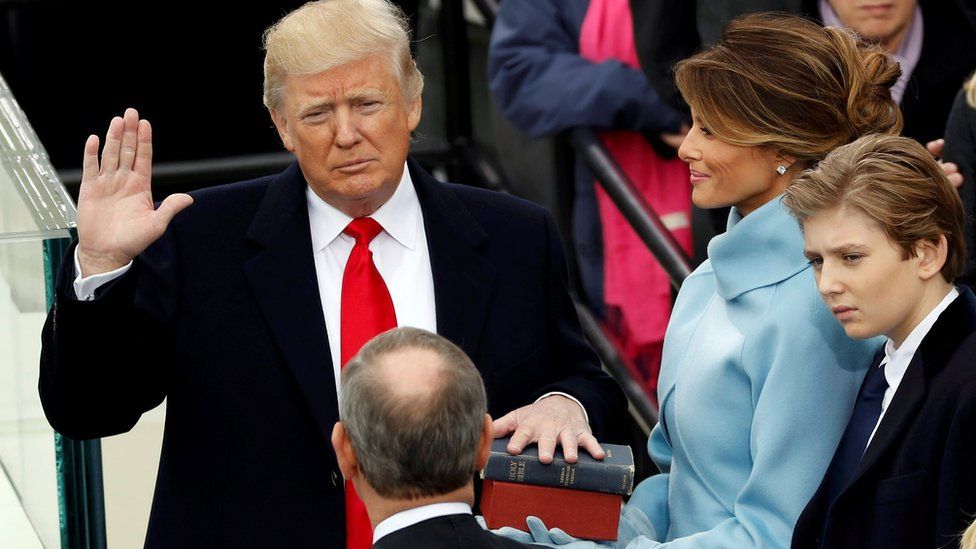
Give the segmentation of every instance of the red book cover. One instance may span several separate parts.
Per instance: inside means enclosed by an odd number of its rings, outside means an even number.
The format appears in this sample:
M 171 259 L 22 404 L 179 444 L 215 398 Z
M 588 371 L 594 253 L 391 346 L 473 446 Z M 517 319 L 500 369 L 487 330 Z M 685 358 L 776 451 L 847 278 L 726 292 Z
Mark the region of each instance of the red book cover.
M 535 516 L 541 519 L 548 528 L 558 528 L 575 537 L 598 540 L 616 540 L 622 502 L 621 495 L 488 480 L 484 480 L 480 509 L 489 528 L 496 529 L 507 526 L 526 531 L 526 516 Z

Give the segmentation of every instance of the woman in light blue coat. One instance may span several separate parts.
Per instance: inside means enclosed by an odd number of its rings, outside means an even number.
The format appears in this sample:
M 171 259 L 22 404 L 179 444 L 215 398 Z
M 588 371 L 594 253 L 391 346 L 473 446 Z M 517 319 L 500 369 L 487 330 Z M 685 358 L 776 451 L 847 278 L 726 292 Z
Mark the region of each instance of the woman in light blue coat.
M 818 295 L 797 225 L 780 202 L 781 194 L 796 175 L 835 148 L 869 132 L 898 133 L 902 118 L 888 91 L 899 75 L 899 67 L 878 50 L 859 44 L 851 34 L 791 16 L 766 14 L 741 17 L 728 26 L 721 43 L 677 65 L 677 83 L 692 109 L 694 124 L 678 153 L 690 165 L 694 204 L 705 209 L 733 205 L 726 232 L 709 242 L 709 258 L 683 283 L 666 335 L 659 388 L 660 420 L 650 436 L 649 452 L 663 473 L 641 482 L 624 510 L 617 546 L 632 549 L 788 547 L 795 521 L 819 484 L 844 429 L 863 376 L 880 342 L 858 342 L 847 338 Z M 593 546 L 556 532 L 546 532 L 537 522 L 532 529 L 535 542 Z

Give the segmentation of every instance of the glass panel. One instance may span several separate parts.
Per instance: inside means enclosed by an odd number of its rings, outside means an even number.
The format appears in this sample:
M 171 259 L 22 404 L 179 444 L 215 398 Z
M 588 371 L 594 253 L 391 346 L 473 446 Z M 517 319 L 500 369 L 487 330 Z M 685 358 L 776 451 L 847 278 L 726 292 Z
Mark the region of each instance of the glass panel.
M 24 511 L 15 491 L 4 473 L 0 469 L 0 547 L 8 547 L 22 549 L 42 549 L 43 547 Z
M 75 226 L 76 208 L 49 162 L 47 155 L 27 121 L 26 117 L 13 97 L 5 81 L 0 76 L 0 241 L 23 240 L 68 236 L 67 229 Z
M 55 437 L 44 416 L 37 390 L 41 330 L 48 307 L 48 289 L 44 259 L 44 239 L 68 236 L 70 228 L 75 226 L 75 207 L 49 162 L 47 155 L 5 83 L 0 76 L 0 522 L 6 536 L 18 529 L 18 541 L 13 545 L 4 540 L 4 546 L 23 546 L 19 540 L 34 539 L 49 548 L 61 547 Z
M 45 418 L 39 400 L 37 388 L 41 328 L 46 315 L 46 287 L 44 273 L 42 241 L 0 241 L 0 464 L 36 533 L 46 548 L 60 547 L 60 538 L 54 441 L 54 435 Z M 0 203 L 0 209 L 5 215 L 7 201 Z

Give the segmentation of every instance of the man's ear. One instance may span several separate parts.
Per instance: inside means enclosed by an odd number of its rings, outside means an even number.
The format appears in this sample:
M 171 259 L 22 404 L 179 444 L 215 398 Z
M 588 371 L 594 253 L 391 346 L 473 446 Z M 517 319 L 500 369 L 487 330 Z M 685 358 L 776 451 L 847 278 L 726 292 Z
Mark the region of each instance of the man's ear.
M 421 118 L 422 108 L 422 99 L 419 95 L 414 101 L 408 103 L 408 125 L 410 132 L 415 131 L 419 124 Z
M 923 280 L 928 280 L 936 276 L 941 275 L 941 271 L 947 260 L 948 248 L 947 239 L 945 235 L 939 235 L 938 240 L 934 241 L 923 239 L 916 242 L 915 249 L 917 257 L 915 258 L 918 269 L 918 275 Z
M 347 433 L 341 420 L 334 425 L 331 437 L 331 441 L 336 454 L 339 467 L 344 479 L 351 480 L 358 473 L 358 464 L 356 456 Z
M 293 142 L 290 134 L 287 116 L 281 112 L 280 108 L 270 108 L 269 110 L 272 120 L 285 147 L 289 152 L 294 152 Z
M 475 465 L 477 470 L 482 470 L 486 466 L 490 452 L 491 446 L 493 439 L 493 421 L 490 415 L 486 413 L 483 419 L 483 423 L 481 435 L 478 446 Z

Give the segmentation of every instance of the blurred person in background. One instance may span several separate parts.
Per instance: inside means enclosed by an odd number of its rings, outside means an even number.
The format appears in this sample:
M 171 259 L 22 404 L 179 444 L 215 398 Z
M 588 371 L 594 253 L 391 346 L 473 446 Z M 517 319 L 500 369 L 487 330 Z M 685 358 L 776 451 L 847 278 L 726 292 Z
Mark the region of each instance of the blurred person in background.
M 976 217 L 976 72 L 961 89 L 958 91 L 951 110 L 945 131 L 944 160 L 958 166 L 963 179 L 963 185 L 960 189 L 963 204 L 967 217 L 964 230 L 967 244 L 967 265 L 958 281 L 976 289 L 976 227 L 973 222 Z
M 892 89 L 892 95 L 902 110 L 904 121 L 902 134 L 924 143 L 941 138 L 953 99 L 962 83 L 976 67 L 976 32 L 968 0 L 804 0 L 804 13 L 821 21 L 824 25 L 849 27 L 866 41 L 879 45 L 901 66 L 902 74 Z
M 673 64 L 690 55 L 701 45 L 708 46 L 716 41 L 724 24 L 739 15 L 757 11 L 784 11 L 802 14 L 826 25 L 850 28 L 866 41 L 880 45 L 901 67 L 902 75 L 892 89 L 892 95 L 903 111 L 904 127 L 902 134 L 926 143 L 941 137 L 953 98 L 959 86 L 976 67 L 976 4 L 971 0 L 716 0 L 662 0 L 654 2 L 634 2 L 645 6 L 634 8 L 636 21 L 640 28 L 659 31 L 638 33 L 649 38 L 638 42 L 640 58 L 648 61 L 645 65 L 650 80 L 658 92 L 667 98 L 673 87 L 670 70 Z
M 692 210 L 687 166 L 674 156 L 676 148 L 687 129 L 685 115 L 659 97 L 642 70 L 635 43 L 634 26 L 630 0 L 504 0 L 495 23 L 490 44 L 488 69 L 491 92 L 504 113 L 520 130 L 533 137 L 555 134 L 581 126 L 596 129 L 609 151 L 687 253 L 692 251 Z M 673 299 L 669 277 L 587 169 L 578 160 L 576 168 L 573 234 L 582 284 L 589 304 L 599 312 L 637 370 L 636 374 L 651 397 L 655 398 L 662 345 Z

